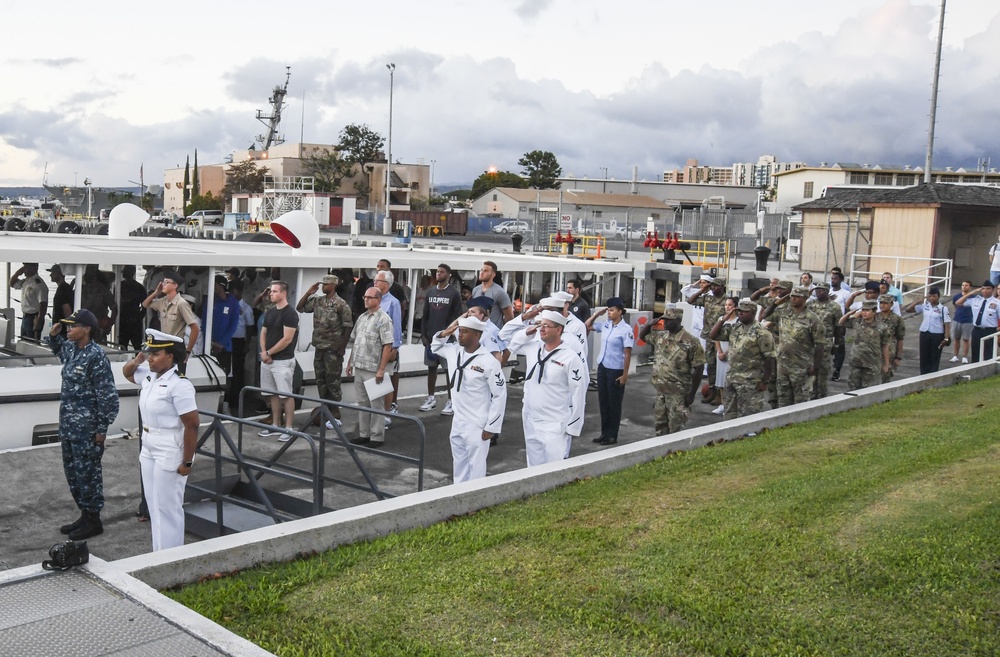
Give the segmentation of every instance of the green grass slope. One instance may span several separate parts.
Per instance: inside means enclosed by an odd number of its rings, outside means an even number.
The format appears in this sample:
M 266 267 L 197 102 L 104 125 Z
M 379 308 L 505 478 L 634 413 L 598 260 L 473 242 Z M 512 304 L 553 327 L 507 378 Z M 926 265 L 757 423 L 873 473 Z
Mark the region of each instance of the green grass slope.
M 253 570 L 170 593 L 179 601 L 279 655 L 825 655 L 1000 655 L 1000 397 L 992 378 L 773 431 L 751 439 L 684 453 L 425 529 L 410 531 L 282 565 Z

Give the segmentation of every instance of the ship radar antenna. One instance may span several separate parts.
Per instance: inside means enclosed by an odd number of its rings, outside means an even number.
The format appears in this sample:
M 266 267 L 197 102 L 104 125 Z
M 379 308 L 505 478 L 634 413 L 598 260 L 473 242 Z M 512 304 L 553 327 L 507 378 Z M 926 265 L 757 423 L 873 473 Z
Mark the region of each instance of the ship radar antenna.
M 275 86 L 270 99 L 270 113 L 266 114 L 263 110 L 258 110 L 256 118 L 267 127 L 267 133 L 256 137 L 256 142 L 260 144 L 263 151 L 267 151 L 271 146 L 284 143 L 284 136 L 279 134 L 282 111 L 286 105 L 284 100 L 287 93 L 290 76 L 290 66 L 286 66 L 286 80 L 283 86 Z

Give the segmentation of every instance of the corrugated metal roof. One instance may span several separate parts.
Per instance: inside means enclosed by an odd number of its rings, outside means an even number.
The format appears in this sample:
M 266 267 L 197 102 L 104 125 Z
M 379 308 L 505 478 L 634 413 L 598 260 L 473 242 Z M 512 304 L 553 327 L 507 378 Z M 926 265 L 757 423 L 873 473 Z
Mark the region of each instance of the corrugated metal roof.
M 562 201 L 564 205 L 584 205 L 594 207 L 624 207 L 658 209 L 672 209 L 672 205 L 649 196 L 628 194 L 585 192 L 573 192 L 563 189 L 562 194 Z M 489 192 L 500 192 L 521 203 L 526 203 L 539 201 L 545 205 L 558 204 L 560 197 L 560 190 L 542 190 L 511 188 L 494 188 Z

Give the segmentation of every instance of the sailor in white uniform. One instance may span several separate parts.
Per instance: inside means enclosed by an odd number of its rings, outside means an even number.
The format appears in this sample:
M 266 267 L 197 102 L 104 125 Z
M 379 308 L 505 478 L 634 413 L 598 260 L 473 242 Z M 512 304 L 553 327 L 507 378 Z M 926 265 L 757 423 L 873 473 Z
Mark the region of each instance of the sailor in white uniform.
M 491 309 L 493 305 L 493 299 L 487 296 L 480 296 L 469 299 L 466 303 L 468 310 L 464 316 L 472 316 L 487 322 L 487 326 L 483 332 L 480 341 L 481 345 L 493 354 L 500 362 L 507 343 L 499 338 L 500 329 L 489 320 Z
M 562 314 L 566 319 L 563 336 L 563 342 L 574 351 L 583 363 L 585 376 L 589 386 L 590 378 L 589 366 L 587 368 L 587 330 L 585 324 L 569 312 L 568 303 L 554 295 L 550 297 L 544 298 L 525 312 L 509 321 L 500 329 L 499 338 L 509 344 L 513 336 L 523 331 L 534 323 L 534 318 L 545 311 L 552 311 Z M 533 331 L 535 341 L 541 341 L 541 335 Z M 555 294 L 567 295 L 563 291 Z
M 491 351 L 480 342 L 484 332 L 491 323 L 472 316 L 463 316 L 433 337 L 430 348 L 434 354 L 446 360 L 451 388 L 452 403 L 454 411 L 450 439 L 453 456 L 453 480 L 457 483 L 485 477 L 491 438 L 501 430 L 506 408 L 507 388 L 499 361 Z M 457 329 L 458 335 L 457 343 L 450 340 Z
M 123 373 L 128 380 L 141 386 L 139 406 L 143 424 L 142 447 L 139 458 L 143 485 L 149 508 L 153 552 L 184 544 L 184 517 L 183 504 L 186 482 L 192 467 L 196 447 L 199 416 L 193 384 L 177 371 L 177 365 L 185 360 L 185 344 L 182 338 L 147 328 L 145 349 L 124 365 Z
M 588 378 L 585 365 L 571 345 L 563 341 L 563 332 L 568 319 L 561 313 L 548 310 L 542 312 L 539 321 L 513 336 L 507 345 L 510 351 L 525 357 L 527 372 L 524 385 L 524 398 L 522 415 L 528 467 L 568 458 L 572 437 L 580 435 L 583 427 Z M 537 331 L 541 336 L 540 342 L 534 338 Z

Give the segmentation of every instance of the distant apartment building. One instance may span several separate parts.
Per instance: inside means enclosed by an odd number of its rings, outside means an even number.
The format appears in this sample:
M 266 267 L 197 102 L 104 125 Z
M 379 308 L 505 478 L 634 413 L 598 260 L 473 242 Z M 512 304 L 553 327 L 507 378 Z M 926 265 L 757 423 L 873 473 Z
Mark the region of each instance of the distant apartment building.
M 818 167 L 804 167 L 775 174 L 776 189 L 775 212 L 786 212 L 796 205 L 823 197 L 825 189 L 829 187 L 869 187 L 876 188 L 909 187 L 924 181 L 924 171 L 922 167 L 912 167 L 907 165 L 881 164 L 835 163 L 830 165 L 822 161 Z M 932 172 L 932 182 L 989 185 L 1000 185 L 1000 172 L 995 168 L 984 170 L 968 170 L 961 168 L 946 167 Z
M 772 177 L 776 174 L 801 168 L 808 166 L 805 162 L 778 162 L 776 157 L 772 155 L 762 155 L 756 163 L 734 163 L 732 167 L 732 174 L 733 184 L 744 186 L 750 186 L 765 189 L 771 188 L 774 182 Z
M 688 159 L 683 169 L 676 168 L 664 171 L 663 176 L 663 182 L 670 183 L 704 184 L 733 185 L 733 169 L 725 167 L 700 166 L 697 159 Z

